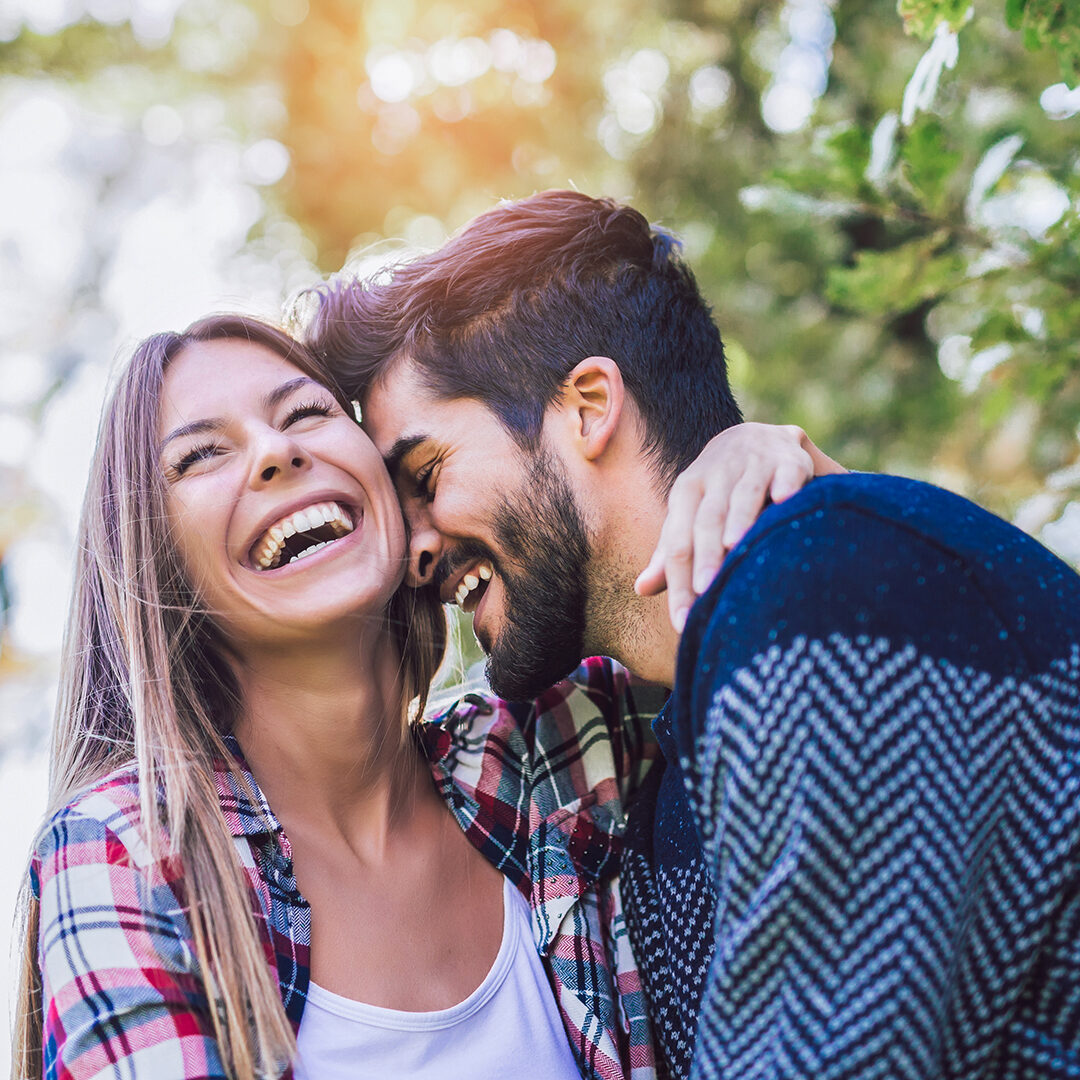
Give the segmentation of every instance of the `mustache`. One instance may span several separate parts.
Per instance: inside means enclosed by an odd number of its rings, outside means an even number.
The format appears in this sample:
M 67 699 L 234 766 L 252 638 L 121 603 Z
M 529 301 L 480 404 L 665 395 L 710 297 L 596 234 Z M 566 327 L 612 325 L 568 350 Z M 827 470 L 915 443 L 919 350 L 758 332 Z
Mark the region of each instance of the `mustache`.
M 498 563 L 491 551 L 485 544 L 474 540 L 466 540 L 458 544 L 451 550 L 444 553 L 437 563 L 432 576 L 432 585 L 437 591 L 451 577 L 466 566 L 480 560 L 487 560 L 498 570 Z

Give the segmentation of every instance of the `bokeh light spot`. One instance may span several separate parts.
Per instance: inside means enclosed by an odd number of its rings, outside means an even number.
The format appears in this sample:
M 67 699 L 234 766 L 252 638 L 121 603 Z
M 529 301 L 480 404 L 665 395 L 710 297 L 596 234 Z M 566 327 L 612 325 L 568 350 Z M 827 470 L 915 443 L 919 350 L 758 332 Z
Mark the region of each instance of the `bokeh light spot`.
M 274 139 L 266 138 L 256 142 L 245 151 L 242 159 L 245 175 L 253 183 L 264 186 L 274 184 L 284 176 L 290 166 L 290 153 L 283 144 Z
M 183 122 L 178 112 L 170 106 L 159 104 L 148 108 L 142 118 L 142 130 L 147 141 L 157 146 L 167 146 L 176 142 L 183 130 Z
M 410 95 L 416 83 L 413 67 L 402 53 L 396 52 L 378 57 L 369 64 L 368 71 L 372 90 L 376 97 L 387 103 L 397 103 L 405 101 Z
M 554 73 L 557 63 L 557 56 L 554 48 L 546 40 L 532 40 L 524 43 L 519 54 L 517 69 L 519 76 L 528 83 L 543 83 Z
M 696 69 L 691 76 L 688 83 L 688 92 L 691 105 L 695 111 L 706 113 L 721 109 L 728 103 L 734 86 L 732 77 L 724 68 L 710 65 Z
M 761 108 L 763 120 L 770 129 L 778 133 L 792 133 L 804 127 L 812 114 L 814 106 L 814 98 L 806 87 L 793 83 L 784 81 L 772 84 L 763 95 Z

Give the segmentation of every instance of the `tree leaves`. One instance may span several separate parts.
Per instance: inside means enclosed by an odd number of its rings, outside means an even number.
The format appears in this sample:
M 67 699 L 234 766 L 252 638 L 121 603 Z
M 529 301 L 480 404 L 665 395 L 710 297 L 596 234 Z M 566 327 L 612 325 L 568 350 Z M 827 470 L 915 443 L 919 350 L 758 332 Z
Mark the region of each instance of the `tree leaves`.
M 899 0 L 897 10 L 903 19 L 905 31 L 923 40 L 931 39 L 940 25 L 945 24 L 954 32 L 968 21 L 971 8 L 971 0 Z
M 942 230 L 930 236 L 924 236 L 884 251 L 863 251 L 856 253 L 853 267 L 834 267 L 828 274 L 827 297 L 834 305 L 848 310 L 881 317 L 892 317 L 912 310 L 947 293 L 965 279 L 967 264 L 965 257 L 951 246 L 952 242 L 947 231 Z
M 1056 51 L 1064 80 L 1072 87 L 1076 87 L 1080 73 L 1080 4 L 1075 0 L 1006 0 L 1006 21 L 1011 28 L 1022 31 L 1026 48 L 1034 51 L 1048 45 Z

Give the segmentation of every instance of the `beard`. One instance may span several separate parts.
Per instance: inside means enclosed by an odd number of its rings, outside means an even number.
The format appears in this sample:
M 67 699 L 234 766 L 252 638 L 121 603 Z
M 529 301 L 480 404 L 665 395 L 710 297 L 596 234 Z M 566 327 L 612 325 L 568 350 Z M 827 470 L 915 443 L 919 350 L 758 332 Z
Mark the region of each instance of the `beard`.
M 487 657 L 487 678 L 496 695 L 513 701 L 531 700 L 576 669 L 584 654 L 588 590 L 587 573 L 591 550 L 586 525 L 568 481 L 550 456 L 541 451 L 529 457 L 528 470 L 520 489 L 508 495 L 494 519 L 492 531 L 501 551 L 498 555 L 476 541 L 462 543 L 453 554 L 453 566 L 480 558 L 489 558 L 503 582 L 506 607 L 502 630 L 494 641 L 476 632 Z M 434 579 L 439 585 L 454 571 L 449 563 L 438 568 Z

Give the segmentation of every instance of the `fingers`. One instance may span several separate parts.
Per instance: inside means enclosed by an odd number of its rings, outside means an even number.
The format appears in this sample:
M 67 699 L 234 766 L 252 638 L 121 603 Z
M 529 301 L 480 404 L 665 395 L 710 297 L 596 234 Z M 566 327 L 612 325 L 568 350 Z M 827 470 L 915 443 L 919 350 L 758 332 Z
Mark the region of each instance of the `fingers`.
M 698 506 L 693 526 L 692 590 L 695 595 L 705 591 L 718 571 L 730 545 L 727 540 L 727 533 L 731 528 L 732 514 L 739 512 L 736 495 L 741 485 L 737 484 L 730 494 L 725 490 L 707 489 Z
M 814 463 L 809 454 L 803 453 L 796 458 L 778 464 L 769 486 L 769 494 L 773 502 L 781 502 L 798 492 L 814 475 Z
M 771 477 L 770 470 L 758 469 L 743 474 L 729 496 L 726 524 L 722 534 L 722 545 L 725 553 L 736 545 L 754 523 L 766 504 Z M 705 581 L 705 588 L 715 574 L 715 571 Z
M 666 589 L 669 613 L 675 629 L 681 632 L 694 599 L 710 585 L 728 551 L 742 539 L 769 501 L 780 502 L 797 492 L 815 475 L 844 470 L 815 447 L 799 427 L 745 423 L 716 436 L 674 484 L 669 496 L 667 513 L 655 551 L 634 584 L 638 595 L 655 596 Z
M 669 614 L 676 629 L 681 632 L 686 616 L 696 597 L 692 582 L 697 553 L 696 545 L 700 535 L 697 524 L 705 491 L 705 484 L 697 475 L 690 473 L 676 480 L 669 496 L 667 514 L 661 536 L 665 554 L 665 576 L 667 585 Z
M 651 596 L 662 592 L 666 587 L 666 581 L 664 569 L 664 554 L 662 549 L 659 545 L 654 551 L 647 566 L 639 575 L 635 581 L 634 588 L 637 594 L 643 596 Z

